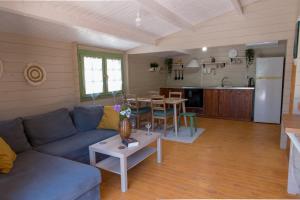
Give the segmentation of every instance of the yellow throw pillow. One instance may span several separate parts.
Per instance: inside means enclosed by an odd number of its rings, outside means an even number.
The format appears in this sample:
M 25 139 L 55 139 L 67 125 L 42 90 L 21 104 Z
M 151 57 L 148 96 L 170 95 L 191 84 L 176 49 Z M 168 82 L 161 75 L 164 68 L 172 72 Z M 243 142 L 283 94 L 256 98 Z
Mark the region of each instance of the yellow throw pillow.
M 119 122 L 120 120 L 119 113 L 115 111 L 113 106 L 104 106 L 104 113 L 102 118 L 98 126 L 98 128 L 109 129 L 118 130 L 119 128 Z
M 14 162 L 16 158 L 16 154 L 15 153 L 5 141 L 0 137 L 0 173 L 9 173 L 13 166 L 13 162 Z

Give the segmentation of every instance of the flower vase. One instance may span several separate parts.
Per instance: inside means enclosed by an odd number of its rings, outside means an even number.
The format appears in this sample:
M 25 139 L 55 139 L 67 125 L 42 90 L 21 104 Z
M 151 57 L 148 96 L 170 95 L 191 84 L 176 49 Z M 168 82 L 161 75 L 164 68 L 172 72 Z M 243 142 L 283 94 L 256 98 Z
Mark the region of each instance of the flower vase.
M 130 137 L 131 133 L 131 124 L 128 118 L 124 118 L 126 119 L 121 120 L 119 124 L 119 133 L 122 140 L 124 139 L 128 139 Z

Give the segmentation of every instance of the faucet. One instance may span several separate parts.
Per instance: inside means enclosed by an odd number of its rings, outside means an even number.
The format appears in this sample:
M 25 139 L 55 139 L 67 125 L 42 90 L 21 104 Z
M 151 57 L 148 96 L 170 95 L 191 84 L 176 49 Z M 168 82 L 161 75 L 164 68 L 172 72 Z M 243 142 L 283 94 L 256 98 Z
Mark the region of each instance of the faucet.
M 225 85 L 224 86 L 224 82 L 226 79 L 230 79 L 229 78 L 225 76 L 225 77 L 222 78 L 221 82 L 221 86 L 224 87 Z

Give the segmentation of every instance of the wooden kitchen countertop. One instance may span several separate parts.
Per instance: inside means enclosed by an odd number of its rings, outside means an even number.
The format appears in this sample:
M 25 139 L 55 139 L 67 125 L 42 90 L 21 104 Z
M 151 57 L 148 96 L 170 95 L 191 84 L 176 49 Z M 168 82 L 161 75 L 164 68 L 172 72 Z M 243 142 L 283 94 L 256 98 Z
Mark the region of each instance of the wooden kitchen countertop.
M 300 136 L 300 115 L 286 114 L 287 115 L 283 115 L 283 123 L 286 134 L 287 132 L 296 134 Z

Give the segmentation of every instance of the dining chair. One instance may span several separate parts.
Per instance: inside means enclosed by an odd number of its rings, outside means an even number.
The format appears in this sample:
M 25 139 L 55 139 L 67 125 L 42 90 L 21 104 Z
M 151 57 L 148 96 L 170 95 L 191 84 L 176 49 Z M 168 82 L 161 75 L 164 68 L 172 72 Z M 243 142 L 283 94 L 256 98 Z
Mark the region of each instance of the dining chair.
M 182 92 L 169 92 L 169 98 L 177 98 L 181 99 L 182 97 Z
M 172 108 L 167 108 L 166 103 L 164 98 L 160 98 L 160 99 L 153 97 L 155 98 L 151 98 L 151 102 L 152 118 L 152 131 L 154 131 L 155 120 L 158 120 L 158 125 L 161 120 L 165 121 L 164 122 L 164 134 L 166 134 L 168 119 L 173 117 L 174 112 Z
M 146 118 L 146 119 L 150 121 L 151 117 L 151 108 L 148 106 L 144 105 L 140 102 L 138 101 L 137 96 L 138 95 L 133 94 L 127 94 L 126 96 L 126 100 L 129 105 L 130 106 L 132 115 L 136 118 L 136 127 L 139 128 L 140 128 L 141 121 Z
M 180 128 L 180 124 L 181 126 L 180 120 L 181 122 L 181 117 L 188 117 L 190 121 L 189 125 L 190 133 L 191 137 L 193 137 L 197 131 L 197 126 L 196 121 L 197 123 L 196 117 L 196 113 L 188 112 L 183 112 L 185 113 L 180 113 L 178 119 L 178 131 Z
M 157 91 L 151 90 L 153 91 L 148 91 L 149 96 L 158 95 L 160 95 L 160 93 L 161 92 Z
M 169 92 L 169 98 L 182 99 L 182 92 Z M 178 104 L 177 107 L 177 115 L 179 115 L 180 114 L 182 105 L 180 104 Z
M 162 95 L 151 95 L 151 100 L 163 100 L 166 98 Z

